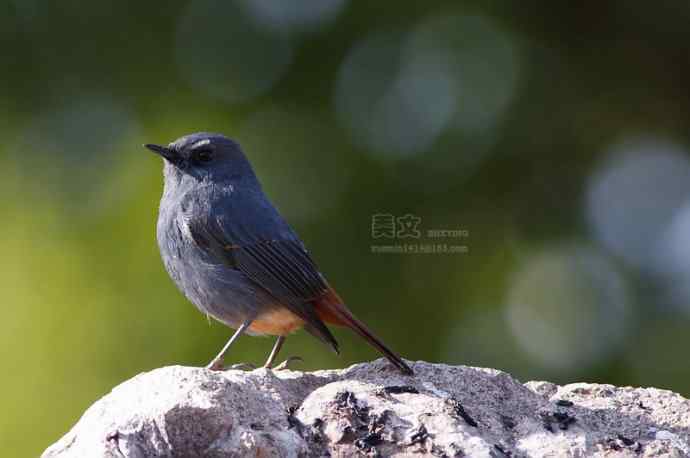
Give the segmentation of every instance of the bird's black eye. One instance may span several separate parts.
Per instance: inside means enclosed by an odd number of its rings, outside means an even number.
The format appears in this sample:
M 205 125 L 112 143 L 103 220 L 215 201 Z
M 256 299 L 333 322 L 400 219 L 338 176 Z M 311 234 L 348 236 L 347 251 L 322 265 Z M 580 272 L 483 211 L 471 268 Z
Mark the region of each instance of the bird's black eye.
M 205 163 L 210 162 L 213 158 L 213 152 L 209 149 L 199 149 L 201 150 L 196 150 L 193 155 L 193 158 L 195 162 L 200 163 Z

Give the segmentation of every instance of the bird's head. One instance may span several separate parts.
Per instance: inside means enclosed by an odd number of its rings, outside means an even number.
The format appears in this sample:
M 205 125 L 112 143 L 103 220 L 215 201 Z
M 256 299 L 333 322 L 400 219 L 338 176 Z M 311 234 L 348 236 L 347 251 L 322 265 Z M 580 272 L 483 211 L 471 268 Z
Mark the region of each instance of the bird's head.
M 173 180 L 178 182 L 187 180 L 218 184 L 238 182 L 244 180 L 256 181 L 252 168 L 238 143 L 221 134 L 200 132 L 184 136 L 165 146 L 153 144 L 145 144 L 144 146 L 164 158 L 166 182 Z

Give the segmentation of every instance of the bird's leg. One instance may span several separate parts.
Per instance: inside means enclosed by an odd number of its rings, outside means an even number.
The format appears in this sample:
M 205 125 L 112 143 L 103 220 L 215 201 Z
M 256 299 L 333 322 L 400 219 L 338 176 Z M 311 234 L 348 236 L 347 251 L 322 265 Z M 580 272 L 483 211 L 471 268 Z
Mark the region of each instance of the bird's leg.
M 252 318 L 245 321 L 235 332 L 222 349 L 219 353 L 205 368 L 212 370 L 219 371 L 224 369 L 223 364 L 225 355 L 233 342 L 252 324 L 253 318 Z
M 276 341 L 270 354 L 266 362 L 263 367 L 268 369 L 272 368 L 273 364 L 285 341 L 286 337 L 284 336 L 279 336 Z M 293 361 L 304 361 L 299 357 L 290 357 L 284 361 L 274 368 L 274 370 L 280 370 L 289 369 L 289 364 Z
M 273 364 L 285 341 L 285 336 L 280 335 L 277 339 L 267 360 L 263 367 L 268 369 L 272 368 Z

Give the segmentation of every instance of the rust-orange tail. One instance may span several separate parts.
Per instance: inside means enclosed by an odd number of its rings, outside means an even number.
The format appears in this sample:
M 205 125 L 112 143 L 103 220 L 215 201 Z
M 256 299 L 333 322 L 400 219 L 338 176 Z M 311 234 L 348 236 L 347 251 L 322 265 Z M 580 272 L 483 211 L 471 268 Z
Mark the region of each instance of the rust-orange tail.
M 405 375 L 413 375 L 412 369 L 396 354 L 391 350 L 376 336 L 369 329 L 366 325 L 355 317 L 349 310 L 334 290 L 330 287 L 328 293 L 314 302 L 315 309 L 318 315 L 325 323 L 343 326 L 350 328 L 362 337 L 371 345 L 379 351 L 395 366 Z

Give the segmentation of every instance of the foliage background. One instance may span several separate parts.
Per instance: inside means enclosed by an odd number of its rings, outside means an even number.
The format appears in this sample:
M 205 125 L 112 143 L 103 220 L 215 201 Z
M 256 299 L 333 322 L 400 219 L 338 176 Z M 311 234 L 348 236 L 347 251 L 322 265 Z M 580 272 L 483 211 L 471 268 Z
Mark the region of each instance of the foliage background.
M 0 54 L 3 64 L 0 103 L 1 276 L 3 302 L 0 455 L 35 456 L 64 433 L 90 404 L 116 384 L 140 372 L 169 364 L 202 365 L 220 348 L 231 331 L 202 317 L 175 289 L 159 262 L 154 229 L 161 184 L 161 161 L 140 147 L 143 142 L 165 143 L 194 130 L 219 131 L 237 138 L 244 146 L 270 196 L 302 236 L 330 280 L 360 317 L 406 358 L 503 368 L 521 378 L 659 386 L 690 395 L 690 369 L 686 356 L 690 318 L 690 27 L 690 6 L 684 2 L 607 1 L 603 2 L 414 1 L 280 0 L 190 0 L 165 3 L 11 0 L 0 3 Z M 371 217 L 377 213 L 419 216 L 421 229 L 464 229 L 470 237 L 439 242 L 468 246 L 466 254 L 372 254 Z M 306 369 L 339 367 L 378 356 L 351 334 L 337 330 L 344 354 L 339 358 L 303 332 L 288 340 L 284 353 L 304 356 Z M 230 359 L 261 362 L 271 346 L 270 340 L 246 337 L 234 347 Z M 389 240 L 384 243 L 437 243 L 423 232 L 421 240 Z

